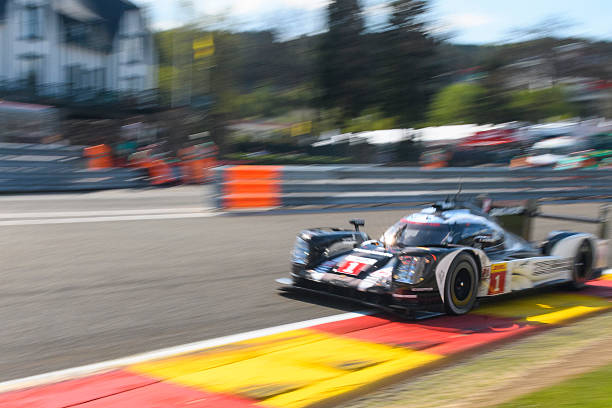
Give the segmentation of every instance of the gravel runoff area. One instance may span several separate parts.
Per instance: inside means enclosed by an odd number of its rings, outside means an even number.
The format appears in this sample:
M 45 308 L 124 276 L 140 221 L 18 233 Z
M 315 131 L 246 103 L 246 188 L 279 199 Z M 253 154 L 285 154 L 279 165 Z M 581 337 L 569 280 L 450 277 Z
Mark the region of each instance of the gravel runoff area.
M 559 383 L 563 381 L 612 363 L 612 313 L 605 313 L 568 326 L 556 328 L 516 342 L 479 356 L 473 356 L 447 368 L 440 369 L 414 379 L 387 387 L 345 405 L 351 408 L 371 408 L 380 407 L 391 408 L 408 407 L 412 408 L 439 407 L 465 408 L 472 407 L 491 407 L 513 400 L 521 396 Z

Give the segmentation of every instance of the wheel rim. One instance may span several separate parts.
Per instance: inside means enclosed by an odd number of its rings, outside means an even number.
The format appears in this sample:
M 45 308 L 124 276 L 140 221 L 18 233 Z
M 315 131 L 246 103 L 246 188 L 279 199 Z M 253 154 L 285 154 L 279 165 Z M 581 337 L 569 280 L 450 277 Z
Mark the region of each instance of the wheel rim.
M 469 301 L 472 293 L 472 277 L 470 271 L 466 268 L 461 268 L 457 273 L 454 280 L 453 284 L 452 293 L 453 301 L 455 305 L 460 306 L 466 305 Z

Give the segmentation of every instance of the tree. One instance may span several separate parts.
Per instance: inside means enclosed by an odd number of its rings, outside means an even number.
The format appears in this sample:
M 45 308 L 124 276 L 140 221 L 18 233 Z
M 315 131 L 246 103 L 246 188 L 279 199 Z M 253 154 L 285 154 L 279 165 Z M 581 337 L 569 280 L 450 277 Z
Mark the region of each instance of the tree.
M 484 89 L 479 85 L 467 83 L 456 83 L 448 86 L 442 89 L 434 98 L 429 113 L 429 119 L 432 124 L 437 125 L 442 125 L 472 123 L 477 123 L 482 120 L 483 112 L 483 100 L 486 93 Z
M 428 11 L 428 2 L 421 0 L 396 0 L 391 3 L 391 12 L 388 29 L 381 33 L 380 60 L 382 64 L 380 72 L 383 105 L 387 114 L 400 117 L 407 124 L 421 119 L 425 113 L 428 102 L 432 95 L 433 83 L 432 79 L 438 74 L 439 69 L 435 58 L 437 43 L 427 30 L 425 16 Z
M 367 103 L 369 76 L 368 78 L 367 49 L 363 44 L 364 21 L 359 0 L 334 0 L 327 7 L 328 21 L 328 32 L 324 34 L 319 49 L 320 67 L 319 80 L 322 91 L 321 102 L 324 107 L 330 108 L 339 107 L 351 116 L 355 116 L 366 107 Z

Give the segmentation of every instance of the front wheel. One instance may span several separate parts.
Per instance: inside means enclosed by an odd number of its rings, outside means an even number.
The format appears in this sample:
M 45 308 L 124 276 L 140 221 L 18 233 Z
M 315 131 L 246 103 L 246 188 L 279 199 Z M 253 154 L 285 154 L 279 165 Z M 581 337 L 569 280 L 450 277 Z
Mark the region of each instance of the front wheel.
M 454 315 L 462 315 L 468 313 L 473 307 L 476 300 L 479 274 L 477 266 L 473 257 L 466 253 L 463 253 L 458 255 L 451 265 L 447 274 L 445 282 L 444 297 L 444 305 L 447 313 Z
M 573 289 L 582 289 L 588 280 L 592 279 L 593 275 L 593 263 L 594 259 L 592 246 L 589 240 L 584 240 L 579 247 L 577 252 L 573 260 L 573 267 L 572 280 L 570 284 Z

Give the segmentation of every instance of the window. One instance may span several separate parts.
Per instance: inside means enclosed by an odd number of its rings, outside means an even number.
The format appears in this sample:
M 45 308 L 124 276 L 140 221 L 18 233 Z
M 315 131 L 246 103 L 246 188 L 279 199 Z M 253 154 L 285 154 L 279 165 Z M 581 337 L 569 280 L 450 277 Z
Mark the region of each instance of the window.
M 134 76 L 128 80 L 129 85 L 128 86 L 129 90 L 132 91 L 138 91 L 142 90 L 144 86 L 143 85 L 144 80 L 143 77 L 139 76 Z
M 142 62 L 144 58 L 144 38 L 140 36 L 136 37 L 132 37 L 125 39 L 126 45 L 127 59 L 127 63 L 129 64 Z
M 107 89 L 106 88 L 106 72 L 105 68 L 99 68 L 94 71 L 94 76 L 95 88 L 101 90 Z
M 23 9 L 22 13 L 21 34 L 22 38 L 31 39 L 38 39 L 42 38 L 42 10 L 40 7 L 32 6 L 27 6 Z
M 91 22 L 82 22 L 62 15 L 62 28 L 63 38 L 65 42 L 82 47 L 93 49 L 99 51 L 108 51 L 111 46 L 110 38 L 106 32 L 102 22 L 97 21 Z
M 70 90 L 76 89 L 80 87 L 80 75 L 81 69 L 79 65 L 70 65 L 65 67 L 65 80 L 67 85 Z
M 20 75 L 22 80 L 30 87 L 35 87 L 40 84 L 44 82 L 43 73 L 44 73 L 43 64 L 44 61 L 42 56 L 35 54 L 24 54 L 19 56 L 20 62 Z

